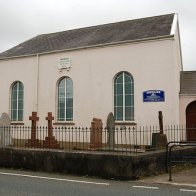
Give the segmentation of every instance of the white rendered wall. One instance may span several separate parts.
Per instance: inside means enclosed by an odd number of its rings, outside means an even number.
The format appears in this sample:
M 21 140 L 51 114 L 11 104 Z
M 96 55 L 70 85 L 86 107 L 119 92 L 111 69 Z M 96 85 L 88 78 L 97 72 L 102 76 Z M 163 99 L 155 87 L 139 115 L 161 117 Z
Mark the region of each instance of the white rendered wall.
M 178 87 L 175 86 L 178 80 L 175 68 L 174 49 L 174 44 L 173 40 L 169 40 L 165 41 L 161 41 L 120 46 L 100 48 L 62 53 L 57 54 L 40 56 L 40 61 L 39 102 L 39 116 L 45 116 L 48 111 L 56 113 L 56 104 L 55 100 L 56 94 L 56 84 L 59 79 L 64 76 L 68 76 L 73 79 L 74 93 L 74 122 L 76 126 L 90 126 L 90 122 L 94 117 L 102 119 L 105 126 L 108 113 L 113 111 L 113 80 L 115 75 L 121 71 L 127 71 L 133 75 L 135 86 L 135 118 L 134 122 L 140 125 L 154 125 L 158 124 L 158 111 L 163 111 L 164 118 L 164 122 L 168 124 L 179 123 L 179 96 Z M 165 91 L 165 102 L 155 103 L 144 103 L 142 99 L 142 93 L 147 90 L 161 90 Z M 64 70 L 61 72 L 57 69 L 58 61 L 62 57 L 67 57 L 71 58 L 71 67 L 70 71 Z
M 25 125 L 28 121 L 30 115 L 32 111 L 36 110 L 36 106 L 35 108 L 36 102 L 35 96 L 36 86 L 36 58 L 34 57 L 30 57 L 26 58 L 22 58 L 10 60 L 1 60 L 0 63 L 0 113 L 6 112 L 11 118 L 10 104 L 11 94 L 11 86 L 14 82 L 19 81 L 24 85 L 24 119 Z
M 75 126 L 89 126 L 94 117 L 102 119 L 104 127 L 109 112 L 113 112 L 113 80 L 115 75 L 121 71 L 126 71 L 132 74 L 134 79 L 135 107 L 135 118 L 134 122 L 140 125 L 158 125 L 158 111 L 163 111 L 164 119 L 165 124 L 179 124 L 179 94 L 177 85 L 179 81 L 177 63 L 175 49 L 175 41 L 172 39 L 164 40 L 133 44 L 122 45 L 110 47 L 103 47 L 91 49 L 81 50 L 44 55 L 39 55 L 38 108 L 38 114 L 40 118 L 39 125 L 46 125 L 45 118 L 48 112 L 52 112 L 56 119 L 56 86 L 59 79 L 64 76 L 68 76 L 73 80 L 74 114 L 74 120 Z M 0 60 L 0 77 L 1 75 L 0 90 L 1 97 L 0 104 L 0 113 L 5 112 L 10 114 L 9 107 L 9 88 L 13 81 L 19 80 L 24 84 L 24 121 L 25 125 L 30 125 L 28 118 L 32 111 L 36 111 L 36 92 L 37 56 L 8 60 Z M 144 103 L 142 99 L 142 93 L 147 90 L 161 90 L 165 91 L 165 102 L 153 103 Z M 59 71 L 57 67 L 59 59 L 63 57 L 67 57 L 71 58 L 71 68 L 69 71 L 65 70 Z

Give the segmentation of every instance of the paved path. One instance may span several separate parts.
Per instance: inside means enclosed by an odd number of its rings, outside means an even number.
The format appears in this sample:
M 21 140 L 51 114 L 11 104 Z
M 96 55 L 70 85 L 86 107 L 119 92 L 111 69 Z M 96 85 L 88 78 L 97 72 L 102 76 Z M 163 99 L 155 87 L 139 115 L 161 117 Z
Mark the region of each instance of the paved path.
M 183 170 L 183 171 L 175 173 L 172 173 L 172 181 L 169 181 L 169 174 L 164 174 L 152 177 L 144 178 L 146 179 L 139 180 L 139 182 L 154 183 L 169 184 L 174 185 L 185 186 L 196 187 L 196 168 L 192 168 L 192 169 Z

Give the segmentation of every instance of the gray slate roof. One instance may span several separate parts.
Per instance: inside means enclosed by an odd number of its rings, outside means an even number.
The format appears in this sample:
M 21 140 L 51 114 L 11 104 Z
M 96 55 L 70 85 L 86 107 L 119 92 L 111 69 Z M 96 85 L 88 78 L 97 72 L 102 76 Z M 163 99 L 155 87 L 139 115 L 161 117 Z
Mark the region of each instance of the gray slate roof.
M 27 55 L 31 55 L 39 53 L 50 52 L 60 50 L 70 50 L 76 48 L 80 48 L 100 45 L 117 43 L 121 42 L 132 41 L 140 39 L 152 39 L 161 36 L 169 36 L 171 31 L 174 14 L 169 14 L 165 15 L 151 17 L 120 22 L 101 25 L 60 32 L 40 35 L 37 36 L 20 44 L 19 45 L 4 52 L 0 54 L 0 59 L 8 57 L 20 56 Z
M 184 94 L 188 95 L 188 94 L 192 95 L 196 94 L 196 71 L 183 71 L 182 73 L 181 71 L 180 82 L 180 94 Z

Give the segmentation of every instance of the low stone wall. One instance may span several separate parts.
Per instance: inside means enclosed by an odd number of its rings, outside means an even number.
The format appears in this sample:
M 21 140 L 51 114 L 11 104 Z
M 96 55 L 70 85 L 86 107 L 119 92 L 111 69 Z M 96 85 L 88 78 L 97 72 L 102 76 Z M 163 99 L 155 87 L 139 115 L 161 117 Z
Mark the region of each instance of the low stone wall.
M 128 155 L 109 153 L 82 152 L 76 151 L 68 152 L 55 150 L 33 149 L 24 149 L 4 148 L 0 148 L 0 167 L 12 168 L 28 170 L 39 171 L 53 172 L 68 173 L 80 175 L 98 176 L 105 178 L 128 179 L 135 179 L 140 178 L 145 176 L 156 175 L 165 172 L 166 154 L 164 150 L 153 152 L 149 152 L 144 154 L 134 155 Z M 190 152 L 190 149 L 187 151 Z

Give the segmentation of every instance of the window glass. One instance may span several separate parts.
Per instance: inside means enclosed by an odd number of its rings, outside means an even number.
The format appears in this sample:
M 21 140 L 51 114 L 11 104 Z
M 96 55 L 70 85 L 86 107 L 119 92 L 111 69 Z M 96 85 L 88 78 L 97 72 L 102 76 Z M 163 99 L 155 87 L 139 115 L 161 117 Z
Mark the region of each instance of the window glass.
M 134 119 L 134 83 L 133 78 L 129 73 L 125 72 L 120 72 L 116 77 L 114 81 L 114 115 L 116 120 L 119 121 L 133 121 Z
M 58 85 L 58 110 L 57 115 L 58 113 L 57 120 L 60 121 L 73 121 L 73 83 L 71 79 L 72 78 L 66 77 L 61 80 L 60 81 Z
M 115 107 L 115 119 L 118 121 L 123 121 L 123 107 Z
M 116 95 L 115 98 L 116 102 L 115 100 L 115 106 L 123 106 L 123 95 Z
M 14 83 L 12 87 L 11 98 L 11 120 L 14 121 L 22 121 L 23 119 L 23 111 L 24 93 L 23 84 L 20 82 L 18 81 Z

